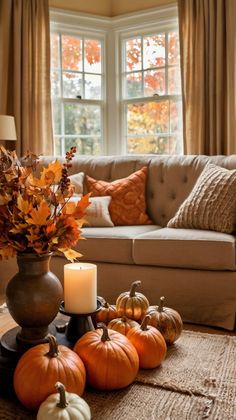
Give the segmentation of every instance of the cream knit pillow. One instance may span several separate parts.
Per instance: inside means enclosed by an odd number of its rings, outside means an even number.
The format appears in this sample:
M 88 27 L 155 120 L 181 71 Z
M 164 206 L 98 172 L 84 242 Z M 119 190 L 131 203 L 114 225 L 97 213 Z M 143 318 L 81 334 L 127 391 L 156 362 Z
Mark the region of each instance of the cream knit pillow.
M 209 163 L 203 170 L 196 182 L 191 192 L 187 198 L 182 204 L 173 218 L 168 222 L 167 227 L 176 228 L 204 229 L 228 233 L 232 233 L 235 229 L 236 201 L 236 170 L 229 170 Z

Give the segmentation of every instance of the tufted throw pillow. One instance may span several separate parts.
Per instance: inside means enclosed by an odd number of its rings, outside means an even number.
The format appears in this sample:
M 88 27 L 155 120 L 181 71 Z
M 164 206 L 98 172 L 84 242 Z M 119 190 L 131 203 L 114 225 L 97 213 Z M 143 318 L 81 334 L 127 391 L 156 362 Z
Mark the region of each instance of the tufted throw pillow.
M 211 230 L 227 233 L 232 233 L 235 229 L 236 197 L 236 170 L 229 170 L 209 163 L 203 170 L 196 182 L 190 194 L 182 204 L 173 218 L 168 222 L 167 227 L 178 228 L 187 228 Z
M 143 167 L 143 168 L 133 173 L 126 178 L 119 179 L 112 182 L 108 182 L 101 180 L 97 180 L 87 175 L 86 180 L 89 191 L 92 192 L 92 196 L 111 196 L 112 198 L 109 208 L 112 221 L 116 225 L 138 225 L 151 224 L 151 221 L 146 213 L 146 204 L 145 195 L 147 171 L 147 167 Z

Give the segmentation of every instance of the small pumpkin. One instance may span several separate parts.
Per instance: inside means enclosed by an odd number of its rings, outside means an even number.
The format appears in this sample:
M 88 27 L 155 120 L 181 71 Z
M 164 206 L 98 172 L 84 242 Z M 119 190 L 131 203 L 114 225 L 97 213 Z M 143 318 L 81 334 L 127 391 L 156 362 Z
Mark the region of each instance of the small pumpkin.
M 105 324 L 98 324 L 98 328 L 96 330 L 85 333 L 76 343 L 73 350 L 79 355 L 85 364 L 87 375 L 87 383 L 94 388 L 101 390 L 111 390 L 120 389 L 129 385 L 133 382 L 137 374 L 139 367 L 139 358 L 136 350 L 130 341 L 123 335 L 106 327 Z
M 19 360 L 16 367 L 13 380 L 15 392 L 18 398 L 23 405 L 30 410 L 37 410 L 42 402 L 51 394 L 55 392 L 55 384 L 58 380 L 65 385 L 68 391 L 80 395 L 84 392 L 86 373 L 84 364 L 79 356 L 66 346 L 58 345 L 54 336 L 50 335 L 48 337 L 49 343 L 41 344 L 35 346 L 26 351 Z
M 106 324 L 107 325 L 112 319 L 117 318 L 117 313 L 115 305 L 110 305 L 108 302 L 104 301 L 99 311 L 96 315 L 96 321 L 97 323 L 101 322 Z
M 165 298 L 161 296 L 158 306 L 150 306 L 147 313 L 150 317 L 148 324 L 153 326 L 157 328 L 161 333 L 166 341 L 167 345 L 173 344 L 179 337 L 183 329 L 183 323 L 180 314 L 175 310 L 171 308 L 164 307 L 164 302 Z
M 128 332 L 131 328 L 139 326 L 139 324 L 135 321 L 124 316 L 120 318 L 116 318 L 110 321 L 108 325 L 108 328 L 116 331 L 124 335 L 127 335 Z
M 164 338 L 161 334 L 155 327 L 148 325 L 149 315 L 146 315 L 143 320 L 140 326 L 132 328 L 128 333 L 127 337 L 135 347 L 138 353 L 139 357 L 139 364 L 140 368 L 154 368 L 160 365 L 166 356 L 167 348 Z
M 91 413 L 90 408 L 86 401 L 75 393 L 66 392 L 65 388 L 63 384 L 59 382 L 55 383 L 55 387 L 58 392 L 50 395 L 47 398 L 40 406 L 39 410 L 37 414 L 37 420 L 91 420 Z
M 141 286 L 141 281 L 136 281 L 131 284 L 130 291 L 121 293 L 117 299 L 116 304 L 117 312 L 120 317 L 125 315 L 129 318 L 134 320 L 139 321 L 143 318 L 149 306 L 149 302 L 147 298 L 141 293 L 136 291 L 137 287 Z

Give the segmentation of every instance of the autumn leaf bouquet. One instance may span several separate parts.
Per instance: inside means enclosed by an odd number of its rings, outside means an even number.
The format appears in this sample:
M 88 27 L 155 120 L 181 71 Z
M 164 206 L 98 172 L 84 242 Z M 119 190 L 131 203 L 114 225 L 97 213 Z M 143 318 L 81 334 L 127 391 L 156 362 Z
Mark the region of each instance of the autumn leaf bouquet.
M 66 154 L 64 164 L 57 160 L 53 161 L 46 167 L 42 167 L 41 171 L 38 170 L 39 158 L 29 151 L 20 161 L 15 152 L 10 152 L 0 145 L 0 259 L 11 257 L 20 252 L 32 252 L 40 255 L 57 251 L 62 252 L 68 260 L 73 261 L 81 255 L 72 249 L 81 237 L 81 228 L 84 222 L 85 210 L 89 204 L 89 194 L 82 197 L 77 203 L 70 201 L 75 189 L 69 180 L 68 171 L 77 149 L 72 148 Z

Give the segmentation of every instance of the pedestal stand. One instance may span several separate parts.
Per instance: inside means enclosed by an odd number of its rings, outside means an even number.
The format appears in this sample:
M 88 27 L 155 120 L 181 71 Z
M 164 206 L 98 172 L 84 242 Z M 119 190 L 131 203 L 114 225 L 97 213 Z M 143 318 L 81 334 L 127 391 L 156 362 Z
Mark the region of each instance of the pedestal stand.
M 95 311 L 90 313 L 84 314 L 74 314 L 66 312 L 64 308 L 64 302 L 62 302 L 58 311 L 62 314 L 70 317 L 70 321 L 63 326 L 57 327 L 57 340 L 59 344 L 62 344 L 72 349 L 78 339 L 83 336 L 87 332 L 96 329 L 96 319 L 95 317 L 97 312 L 101 309 L 102 303 L 101 299 L 97 297 L 97 307 Z

